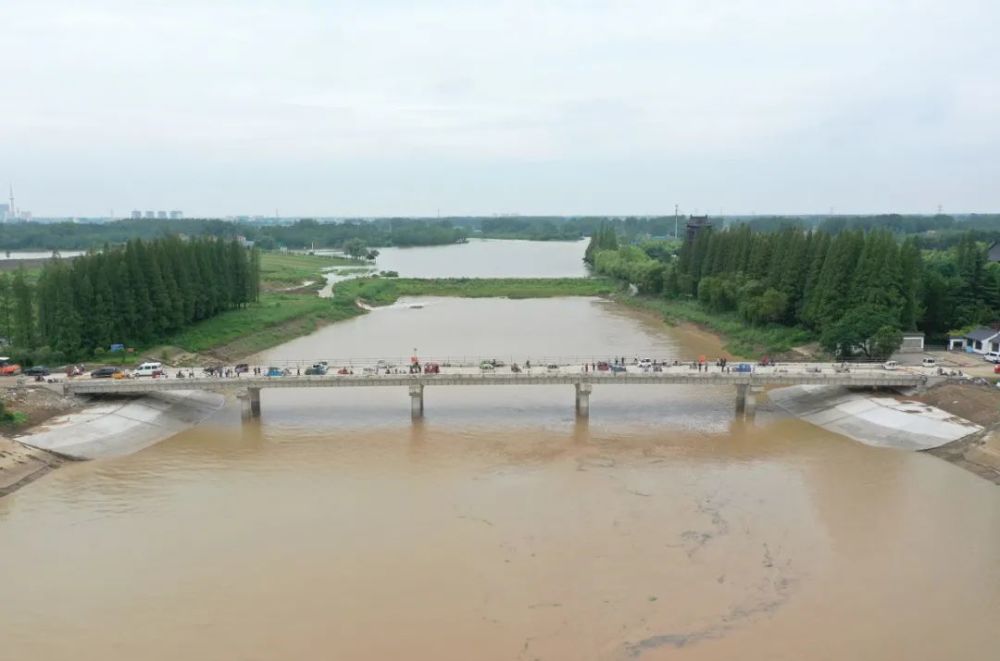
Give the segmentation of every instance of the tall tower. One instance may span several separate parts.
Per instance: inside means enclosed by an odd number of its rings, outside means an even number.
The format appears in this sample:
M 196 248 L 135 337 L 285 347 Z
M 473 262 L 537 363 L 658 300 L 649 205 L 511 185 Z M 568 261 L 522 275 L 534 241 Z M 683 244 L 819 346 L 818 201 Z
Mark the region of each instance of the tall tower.
M 9 185 L 9 210 L 8 212 L 11 219 L 16 218 L 15 202 L 12 184 L 11 182 Z

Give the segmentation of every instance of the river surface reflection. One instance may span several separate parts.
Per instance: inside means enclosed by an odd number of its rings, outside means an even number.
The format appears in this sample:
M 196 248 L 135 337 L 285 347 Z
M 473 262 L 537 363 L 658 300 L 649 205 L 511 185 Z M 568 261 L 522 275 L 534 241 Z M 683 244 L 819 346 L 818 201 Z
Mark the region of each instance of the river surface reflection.
M 242 427 L 235 404 L 206 424 L 132 456 L 66 466 L 0 502 L 0 658 L 37 660 L 430 659 L 995 659 L 1000 637 L 1000 494 L 994 485 L 930 456 L 868 447 L 764 410 L 753 427 L 733 422 L 731 388 L 596 386 L 589 425 L 574 420 L 572 387 L 427 388 L 425 422 L 411 425 L 405 388 L 264 391 L 262 421 Z M 258 360 L 308 360 L 318 355 L 406 355 L 412 349 L 441 354 L 654 354 L 680 358 L 719 352 L 713 341 L 591 299 L 508 301 L 431 299 L 422 309 L 392 308 L 333 326 L 268 352 Z

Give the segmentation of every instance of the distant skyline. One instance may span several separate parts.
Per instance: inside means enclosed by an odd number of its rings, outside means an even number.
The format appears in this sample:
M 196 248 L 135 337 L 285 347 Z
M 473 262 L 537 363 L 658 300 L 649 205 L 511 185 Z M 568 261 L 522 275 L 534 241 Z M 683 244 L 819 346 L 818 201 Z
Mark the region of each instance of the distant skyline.
M 811 0 L 634 0 L 622 3 L 511 0 L 503 3 L 282 0 L 146 3 L 121 0 L 9 0 L 0 6 L 4 48 L 4 103 L 0 104 L 0 188 L 13 183 L 19 205 L 38 217 L 128 215 L 133 210 L 183 210 L 185 217 L 255 215 L 309 216 L 594 215 L 670 215 L 677 203 L 683 212 L 727 215 L 901 213 L 1000 212 L 1000 52 L 994 44 L 1000 4 L 990 0 L 815 1 Z

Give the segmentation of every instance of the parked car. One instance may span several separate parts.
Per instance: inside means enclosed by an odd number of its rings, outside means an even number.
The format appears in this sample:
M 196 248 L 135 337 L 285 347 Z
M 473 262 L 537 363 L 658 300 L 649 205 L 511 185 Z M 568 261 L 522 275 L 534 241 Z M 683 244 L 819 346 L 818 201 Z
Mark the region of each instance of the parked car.
M 0 357 L 0 376 L 15 376 L 21 373 L 21 367 L 19 364 L 15 363 L 8 357 Z
M 51 374 L 51 370 L 44 366 L 33 366 L 23 370 L 22 373 L 27 376 L 38 377 L 46 377 Z
M 610 367 L 610 371 L 613 373 L 627 372 L 626 366 L 619 364 L 612 364 Z
M 269 377 L 280 377 L 284 376 L 284 371 L 278 367 L 272 366 L 268 367 L 267 374 L 265 374 Z
M 739 373 L 748 373 L 752 371 L 752 366 L 747 363 L 742 363 L 732 366 L 731 371 Z
M 238 374 L 247 373 L 251 370 L 247 363 L 240 363 L 235 366 L 234 371 Z
M 158 377 L 164 374 L 162 363 L 153 361 L 141 363 L 134 371 L 132 376 L 139 377 Z
M 547 371 L 550 372 L 558 372 L 560 369 L 558 365 L 553 363 L 547 365 Z
M 892 360 L 888 360 L 883 365 L 883 369 L 890 371 L 894 371 L 899 369 L 899 362 Z
M 993 363 L 1000 363 L 1000 352 L 995 351 L 991 351 L 986 353 L 983 357 L 985 361 Z
M 490 361 L 482 361 L 479 366 L 480 370 L 485 372 L 490 371 L 494 371 L 496 366 Z
M 426 363 L 424 366 L 424 374 L 436 374 L 440 373 L 440 365 L 436 363 Z
M 92 378 L 112 378 L 117 374 L 122 373 L 122 370 L 118 367 L 108 366 L 104 366 L 91 371 L 90 376 Z
M 326 361 L 322 361 L 314 364 L 305 370 L 305 375 L 326 375 L 328 370 L 328 365 Z
M 922 367 L 927 368 L 933 368 L 937 367 L 936 359 L 932 358 L 924 358 L 922 361 Z
M 639 367 L 645 370 L 651 368 L 653 363 L 650 359 L 646 358 L 639 361 Z

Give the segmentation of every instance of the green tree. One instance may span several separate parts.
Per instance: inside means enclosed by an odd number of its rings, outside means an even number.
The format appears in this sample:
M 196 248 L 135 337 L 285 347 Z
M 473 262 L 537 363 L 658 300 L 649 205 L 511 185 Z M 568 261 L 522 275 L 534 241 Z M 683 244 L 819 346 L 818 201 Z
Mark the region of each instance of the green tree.
M 36 344 L 34 312 L 31 287 L 27 282 L 22 266 L 15 273 L 12 283 L 13 309 L 12 339 L 15 346 L 24 349 L 34 349 Z
M 355 259 L 362 259 L 367 253 L 367 247 L 364 241 L 358 238 L 353 238 L 344 242 L 343 247 L 343 251 L 349 256 Z
M 869 358 L 879 358 L 886 345 L 876 346 L 876 337 L 885 328 L 896 329 L 896 321 L 888 310 L 869 304 L 852 308 L 838 320 L 822 332 L 820 342 L 824 349 L 840 357 L 850 357 L 859 353 Z M 900 344 L 902 339 L 900 334 Z

